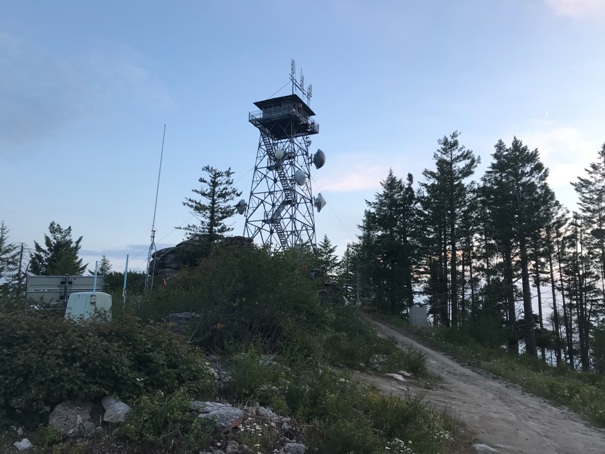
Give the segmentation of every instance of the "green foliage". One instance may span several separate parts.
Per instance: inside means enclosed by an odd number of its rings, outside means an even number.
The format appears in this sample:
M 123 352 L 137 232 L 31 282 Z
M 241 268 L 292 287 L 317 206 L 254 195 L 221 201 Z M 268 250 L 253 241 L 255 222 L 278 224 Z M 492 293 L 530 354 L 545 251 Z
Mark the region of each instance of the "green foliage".
M 86 269 L 87 265 L 83 265 L 81 260 L 78 256 L 81 246 L 82 237 L 79 237 L 75 242 L 72 238 L 71 227 L 65 229 L 53 221 L 49 226 L 49 230 L 50 236 L 44 235 L 44 247 L 34 241 L 35 252 L 30 255 L 30 260 L 29 269 L 33 275 L 81 275 Z
M 55 429 L 51 426 L 41 426 L 30 434 L 28 436 L 33 445 L 39 447 L 46 447 L 54 445 L 62 440 L 62 435 Z
M 592 356 L 594 364 L 594 368 L 596 372 L 600 374 L 605 375 L 605 325 L 603 325 L 593 330 L 592 351 Z
M 520 385 L 534 393 L 557 403 L 565 405 L 583 415 L 599 426 L 605 427 L 605 377 L 593 373 L 574 371 L 563 365 L 553 367 L 536 358 L 511 354 L 502 348 L 489 347 L 481 344 L 471 337 L 467 332 L 450 328 L 426 328 L 415 332 L 436 345 L 440 349 L 461 360 L 472 364 Z
M 111 272 L 112 266 L 110 260 L 104 255 L 103 254 L 101 259 L 98 263 L 97 274 L 100 276 L 106 276 Z M 94 275 L 96 270 L 92 269 L 88 271 L 90 275 Z
M 124 399 L 129 399 L 157 389 L 170 392 L 186 385 L 196 394 L 209 395 L 213 388 L 213 381 L 202 356 L 184 344 L 173 334 L 152 326 L 143 326 L 133 319 L 108 323 L 79 323 L 69 320 L 16 314 L 0 314 L 0 362 L 3 366 L 0 375 L 0 407 L 6 410 L 2 423 L 13 421 L 21 424 L 34 425 L 43 419 L 55 405 L 65 400 L 91 400 L 113 393 Z
M 362 276 L 367 282 L 367 289 L 364 293 L 372 297 L 383 311 L 393 314 L 400 313 L 413 303 L 412 271 L 415 258 L 415 250 L 412 234 L 416 227 L 415 223 L 417 215 L 417 200 L 413 187 L 413 176 L 408 174 L 406 184 L 390 170 L 385 180 L 381 182 L 382 192 L 377 194 L 374 201 L 366 201 L 367 205 L 361 227 L 360 246 L 356 251 L 355 270 L 359 280 Z
M 282 253 L 271 255 L 266 251 L 252 246 L 220 246 L 196 268 L 184 272 L 150 295 L 148 302 L 141 307 L 141 315 L 152 318 L 162 317 L 171 312 L 190 311 L 198 312 L 200 317 L 191 334 L 193 342 L 207 350 L 224 350 L 228 345 L 249 344 L 258 339 L 269 349 L 277 351 L 287 348 L 299 348 L 302 354 L 311 354 L 320 348 L 320 335 L 330 318 L 329 311 L 320 304 L 316 282 L 309 278 L 309 269 L 313 259 L 305 253 L 297 250 L 289 250 Z
M 331 331 L 324 343 L 325 355 L 330 364 L 356 369 L 373 366 L 383 372 L 396 372 L 400 370 L 405 370 L 416 375 L 422 376 L 427 374 L 423 356 L 416 352 L 403 350 L 398 347 L 393 339 L 385 339 L 378 336 L 368 323 L 361 317 L 357 308 L 350 306 L 333 309 L 335 315 L 331 324 Z M 381 362 L 372 364 L 377 357 L 385 359 Z
M 17 284 L 18 278 L 19 251 L 17 245 L 9 242 L 9 230 L 2 220 L 0 223 L 0 300 L 7 297 L 13 293 L 14 287 Z
M 202 170 L 208 174 L 208 178 L 200 177 L 199 182 L 202 188 L 191 190 L 202 199 L 186 198 L 183 205 L 189 208 L 194 216 L 200 221 L 198 225 L 190 224 L 181 228 L 187 232 L 188 238 L 193 239 L 205 236 L 212 245 L 216 240 L 233 229 L 224 222 L 236 213 L 236 208 L 230 203 L 242 193 L 233 187 L 232 172 L 230 168 L 225 171 L 221 171 L 209 166 L 204 166 Z
M 339 262 L 338 258 L 335 254 L 336 248 L 331 242 L 327 236 L 328 235 L 324 235 L 323 239 L 317 246 L 315 253 L 319 267 L 324 275 L 325 276 L 331 275 L 336 271 L 339 266 Z
M 136 401 L 132 412 L 127 420 L 119 429 L 120 436 L 126 439 L 137 443 L 140 447 L 142 452 L 173 452 L 178 453 L 197 452 L 210 442 L 213 431 L 213 423 L 207 420 L 197 418 L 190 408 L 191 399 L 189 395 L 180 391 L 166 395 L 161 390 L 149 395 L 145 395 Z
M 257 344 L 247 348 L 241 353 L 233 355 L 228 362 L 228 366 L 230 377 L 225 394 L 236 401 L 246 403 L 256 402 L 262 405 L 273 406 L 274 403 L 279 403 L 280 389 L 287 385 L 287 369 L 282 364 L 275 362 L 275 356 L 262 354 L 261 345 Z

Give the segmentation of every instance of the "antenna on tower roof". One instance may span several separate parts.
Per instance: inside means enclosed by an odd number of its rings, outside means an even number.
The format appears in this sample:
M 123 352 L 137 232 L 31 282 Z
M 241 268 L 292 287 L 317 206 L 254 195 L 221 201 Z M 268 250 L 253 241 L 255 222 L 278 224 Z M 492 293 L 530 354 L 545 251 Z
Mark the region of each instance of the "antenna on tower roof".
M 307 104 L 310 104 L 311 94 L 311 86 L 309 86 L 309 89 L 305 89 L 304 84 L 304 77 L 303 72 L 301 68 L 299 81 L 296 77 L 296 69 L 295 60 L 291 58 L 291 71 L 290 78 L 292 85 L 292 94 L 297 94 L 297 90 L 303 98 L 305 98 Z

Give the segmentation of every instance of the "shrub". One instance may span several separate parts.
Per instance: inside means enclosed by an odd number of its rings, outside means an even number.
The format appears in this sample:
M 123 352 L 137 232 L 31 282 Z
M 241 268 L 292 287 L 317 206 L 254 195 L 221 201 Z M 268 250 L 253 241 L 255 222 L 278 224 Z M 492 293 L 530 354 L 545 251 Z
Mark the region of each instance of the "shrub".
M 271 255 L 267 251 L 254 247 L 243 247 L 225 246 L 214 249 L 212 255 L 202 260 L 199 266 L 182 273 L 150 296 L 148 304 L 144 305 L 144 317 L 161 318 L 171 312 L 192 311 L 200 313 L 198 323 L 192 331 L 192 341 L 208 351 L 224 351 L 228 345 L 250 344 L 255 341 L 261 341 L 265 347 L 274 351 L 297 347 L 302 352 L 311 354 L 320 348 L 320 335 L 329 319 L 329 311 L 320 303 L 317 285 L 308 275 L 310 259 L 303 251 L 291 250 Z
M 119 430 L 119 435 L 127 440 L 134 441 L 141 448 L 140 452 L 198 452 L 197 447 L 201 448 L 207 445 L 213 436 L 213 422 L 198 418 L 195 413 L 190 410 L 190 400 L 187 394 L 179 391 L 166 396 L 161 390 L 149 395 L 142 396 L 135 404 L 132 412 L 128 419 Z
M 160 389 L 170 393 L 186 384 L 197 394 L 209 394 L 213 387 L 213 380 L 201 354 L 195 352 L 173 334 L 152 326 L 143 326 L 133 319 L 108 323 L 79 323 L 58 318 L 51 319 L 15 313 L 0 315 L 0 407 L 5 410 L 4 423 L 15 422 L 32 426 L 44 419 L 55 405 L 65 400 L 94 400 L 110 393 L 117 394 L 123 399 L 138 397 L 144 392 Z
M 417 375 L 426 375 L 426 368 L 423 355 L 417 352 L 402 350 L 396 343 L 394 339 L 379 337 L 374 329 L 361 317 L 357 308 L 349 306 L 348 307 L 334 308 L 334 316 L 330 325 L 331 331 L 324 343 L 325 356 L 332 365 L 343 366 L 356 369 L 369 367 L 376 356 L 384 358 L 384 362 L 377 366 L 384 372 L 394 372 L 402 369 Z

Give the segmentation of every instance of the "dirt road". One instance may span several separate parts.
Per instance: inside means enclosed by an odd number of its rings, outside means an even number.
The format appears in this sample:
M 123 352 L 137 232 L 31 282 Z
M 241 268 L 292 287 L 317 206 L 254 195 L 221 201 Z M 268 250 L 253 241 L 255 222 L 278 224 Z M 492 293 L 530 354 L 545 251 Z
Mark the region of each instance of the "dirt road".
M 480 442 L 490 446 L 501 453 L 560 454 L 605 454 L 605 431 L 590 426 L 574 413 L 564 408 L 555 406 L 543 399 L 523 391 L 520 387 L 496 378 L 487 373 L 482 374 L 462 366 L 449 358 L 422 345 L 407 337 L 398 330 L 378 322 L 373 322 L 382 335 L 394 337 L 402 347 L 410 347 L 425 354 L 429 371 L 443 378 L 443 382 L 430 389 L 425 389 L 407 382 L 403 383 L 389 377 L 364 376 L 380 389 L 394 394 L 407 392 L 424 394 L 426 399 L 439 406 L 448 408 L 477 435 Z

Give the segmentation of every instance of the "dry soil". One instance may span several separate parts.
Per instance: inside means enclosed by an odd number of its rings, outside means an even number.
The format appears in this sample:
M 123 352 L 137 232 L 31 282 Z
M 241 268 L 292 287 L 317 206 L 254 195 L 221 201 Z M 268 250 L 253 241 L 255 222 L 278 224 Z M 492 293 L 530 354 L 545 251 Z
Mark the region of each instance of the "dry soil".
M 444 380 L 428 388 L 411 379 L 403 383 L 391 377 L 363 374 L 363 378 L 370 381 L 383 391 L 395 394 L 411 393 L 424 395 L 426 400 L 452 411 L 476 436 L 478 442 L 489 446 L 501 453 L 562 454 L 605 454 L 605 430 L 594 428 L 568 409 L 554 405 L 543 399 L 527 392 L 515 385 L 484 372 L 473 370 L 460 364 L 443 354 L 435 351 L 408 337 L 400 330 L 378 322 L 374 322 L 381 335 L 394 337 L 401 347 L 414 349 L 425 355 L 428 369 L 434 374 L 439 376 Z

